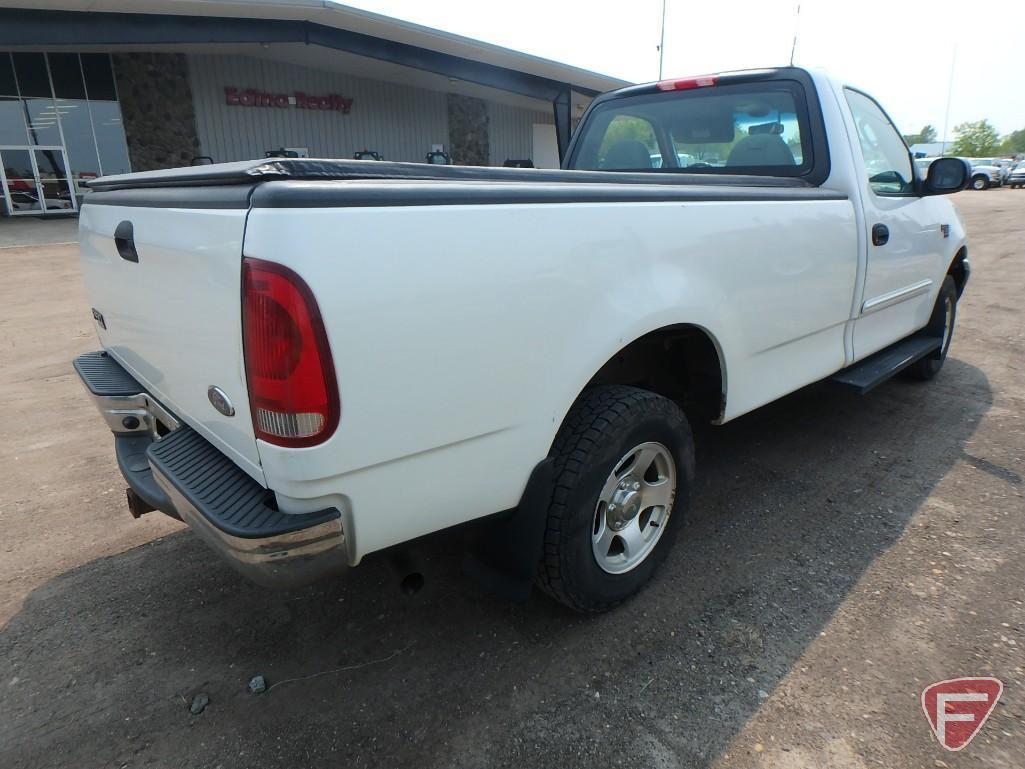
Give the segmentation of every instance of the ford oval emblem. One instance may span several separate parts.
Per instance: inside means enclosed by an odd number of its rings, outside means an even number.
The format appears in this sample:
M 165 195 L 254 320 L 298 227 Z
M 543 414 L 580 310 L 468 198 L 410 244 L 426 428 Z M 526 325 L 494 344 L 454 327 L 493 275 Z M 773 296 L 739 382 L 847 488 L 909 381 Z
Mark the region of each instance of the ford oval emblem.
M 216 386 L 210 386 L 208 389 L 208 399 L 217 411 L 226 416 L 231 417 L 235 415 L 235 410 L 230 400 L 223 390 Z

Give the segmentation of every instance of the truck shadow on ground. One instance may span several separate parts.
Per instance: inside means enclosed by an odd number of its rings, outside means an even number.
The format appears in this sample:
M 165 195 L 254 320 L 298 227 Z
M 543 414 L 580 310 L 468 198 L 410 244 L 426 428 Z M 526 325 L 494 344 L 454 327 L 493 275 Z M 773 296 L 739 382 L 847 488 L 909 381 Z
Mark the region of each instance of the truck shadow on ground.
M 668 758 L 685 766 L 708 766 L 760 707 L 759 689 L 770 694 L 820 632 L 872 562 L 899 538 L 909 520 L 956 462 L 993 400 L 983 372 L 952 358 L 938 379 L 929 385 L 894 380 L 864 399 L 817 384 L 727 426 L 697 430 L 699 482 L 689 520 L 672 555 L 650 588 L 610 615 L 588 618 L 571 614 L 537 594 L 524 605 L 495 600 L 461 575 L 459 538 L 438 536 L 419 547 L 427 585 L 415 598 L 403 595 L 383 559 L 370 558 L 344 580 L 276 594 L 250 585 L 214 559 L 196 538 L 185 531 L 65 574 L 36 590 L 0 634 L 0 654 L 8 673 L 0 684 L 0 764 L 7 766 L 89 765 L 292 766 L 344 761 L 344 766 L 654 766 Z M 246 693 L 246 682 L 258 673 L 277 686 L 259 696 Z M 205 712 L 191 716 L 187 704 L 201 690 L 212 699 Z

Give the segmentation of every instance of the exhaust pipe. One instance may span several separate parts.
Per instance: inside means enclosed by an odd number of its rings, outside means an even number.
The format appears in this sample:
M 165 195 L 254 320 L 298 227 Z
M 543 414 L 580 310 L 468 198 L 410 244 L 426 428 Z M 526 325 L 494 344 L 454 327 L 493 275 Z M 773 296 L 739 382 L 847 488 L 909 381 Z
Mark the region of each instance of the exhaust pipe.
M 416 594 L 423 588 L 425 580 L 408 550 L 400 550 L 390 555 L 388 559 L 389 565 L 399 578 L 399 588 L 405 594 L 411 596 Z

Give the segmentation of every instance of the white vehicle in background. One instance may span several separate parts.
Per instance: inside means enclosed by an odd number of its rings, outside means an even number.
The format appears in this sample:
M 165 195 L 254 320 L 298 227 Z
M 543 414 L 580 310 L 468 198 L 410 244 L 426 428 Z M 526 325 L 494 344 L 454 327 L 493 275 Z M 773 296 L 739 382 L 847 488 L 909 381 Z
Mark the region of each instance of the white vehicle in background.
M 783 68 L 685 78 L 631 87 L 597 97 L 584 114 L 559 171 L 336 160 L 274 159 L 108 177 L 95 182 L 80 211 L 81 263 L 102 350 L 78 358 L 75 365 L 111 430 L 133 515 L 156 509 L 180 518 L 239 571 L 269 585 L 293 585 L 339 573 L 367 555 L 449 527 L 473 523 L 467 568 L 506 595 L 524 595 L 536 584 L 578 611 L 605 611 L 641 588 L 667 554 L 681 525 L 695 473 L 691 421 L 723 423 L 826 377 L 864 393 L 902 370 L 924 381 L 940 372 L 953 335 L 956 307 L 969 275 L 965 227 L 945 194 L 963 189 L 970 175 L 963 160 L 941 157 L 918 175 L 899 132 L 872 97 L 820 72 Z
M 993 164 L 991 160 L 987 159 L 968 159 L 964 159 L 971 164 L 972 172 L 969 186 L 975 190 L 983 190 L 993 187 L 998 187 L 1002 186 L 1004 179 L 1004 172 L 1001 166 Z
M 1001 181 L 1001 185 L 1006 183 L 1011 170 L 1015 163 L 1012 159 L 1006 158 L 981 158 L 976 160 L 980 165 L 991 166 L 995 166 L 1000 169 Z M 975 161 L 969 161 L 974 163 Z
M 1009 172 L 1007 183 L 1012 189 L 1017 189 L 1025 186 L 1025 160 L 1021 160 L 1016 162 L 1012 167 Z

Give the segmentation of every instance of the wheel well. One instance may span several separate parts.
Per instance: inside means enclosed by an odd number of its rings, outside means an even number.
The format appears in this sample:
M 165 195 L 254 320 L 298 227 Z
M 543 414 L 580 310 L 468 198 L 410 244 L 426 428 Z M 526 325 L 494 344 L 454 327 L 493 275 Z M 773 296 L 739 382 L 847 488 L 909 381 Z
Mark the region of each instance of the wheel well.
M 725 386 L 724 368 L 716 343 L 704 329 L 690 325 L 675 325 L 651 332 L 632 342 L 606 362 L 587 385 L 608 384 L 631 385 L 655 392 L 677 402 L 692 419 L 713 420 L 720 418 L 725 406 Z
M 955 256 L 948 269 L 947 273 L 953 277 L 957 288 L 957 295 L 960 299 L 967 281 L 968 273 L 965 263 L 967 256 L 967 251 L 966 247 L 962 247 Z

